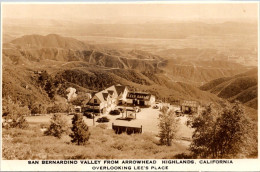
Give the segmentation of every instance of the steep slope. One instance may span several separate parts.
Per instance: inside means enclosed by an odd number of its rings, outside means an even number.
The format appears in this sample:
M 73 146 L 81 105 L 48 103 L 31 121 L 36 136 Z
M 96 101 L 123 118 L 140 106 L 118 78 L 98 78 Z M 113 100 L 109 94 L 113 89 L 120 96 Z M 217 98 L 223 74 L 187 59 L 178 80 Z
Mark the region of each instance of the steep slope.
M 20 103 L 23 105 L 30 106 L 35 102 L 37 102 L 43 104 L 47 104 L 51 101 L 50 100 L 48 96 L 39 86 L 36 82 L 36 77 L 33 72 L 33 71 L 25 69 L 24 67 L 18 67 L 18 65 L 15 69 L 13 68 L 9 68 L 3 67 L 2 89 L 2 98 L 10 98 L 15 102 Z
M 166 98 L 171 102 L 182 99 L 186 99 L 197 100 L 204 104 L 210 101 L 217 102 L 222 101 L 217 96 L 206 91 L 201 90 L 194 86 L 215 78 L 217 77 L 230 76 L 240 71 L 244 70 L 243 66 L 226 62 L 214 61 L 186 61 L 166 59 L 159 56 L 141 50 L 121 51 L 92 47 L 74 39 L 67 38 L 52 34 L 47 36 L 33 35 L 25 36 L 14 40 L 3 46 L 3 59 L 5 75 L 3 79 L 5 94 L 9 91 L 13 92 L 14 99 L 19 99 L 28 104 L 32 103 L 33 99 L 26 101 L 26 96 L 31 94 L 35 95 L 45 102 L 51 102 L 44 92 L 42 91 L 32 77 L 34 72 L 46 70 L 54 79 L 61 86 L 56 93 L 64 97 L 66 89 L 70 86 L 79 90 L 86 91 L 95 91 L 103 89 L 114 84 L 128 85 L 132 89 L 152 92 L 158 99 Z M 234 94 L 232 97 L 236 96 L 252 107 L 255 101 L 246 99 L 242 95 Z M 16 85 L 20 85 L 24 82 L 34 90 L 23 89 Z M 16 76 L 24 79 L 24 81 L 18 80 L 12 75 L 8 76 L 8 70 Z M 254 95 L 253 90 L 246 93 Z M 25 75 L 20 77 L 20 73 Z M 220 84 L 225 84 L 221 80 Z M 17 90 L 22 90 L 19 94 Z M 15 96 L 21 94 L 21 97 Z
M 114 84 L 120 84 L 129 86 L 132 89 L 143 91 L 147 91 L 152 93 L 159 99 L 167 98 L 168 101 L 171 102 L 178 100 L 188 99 L 197 100 L 203 104 L 207 104 L 209 102 L 219 102 L 221 101 L 218 97 L 213 94 L 201 90 L 195 87 L 188 84 L 178 82 L 174 84 L 161 74 L 155 74 L 147 76 L 144 74 L 136 70 L 124 69 L 109 69 L 94 67 L 76 67 L 72 69 L 59 70 L 56 74 L 56 77 L 66 82 L 72 83 L 80 86 L 86 88 L 93 90 L 101 90 Z
M 179 58 L 173 59 L 168 59 L 160 62 L 158 66 L 160 69 L 164 70 L 167 76 L 171 77 L 172 80 L 178 82 L 188 82 L 193 84 L 197 86 L 200 86 L 214 79 L 225 77 L 229 77 L 237 74 L 247 70 L 248 69 L 244 66 L 237 63 L 227 61 L 211 60 L 206 58 L 203 60 L 197 60 L 196 61 L 195 56 L 188 60 L 178 59 Z
M 210 49 L 208 50 L 189 49 L 181 50 L 173 50 L 177 57 L 173 59 L 152 54 L 145 51 L 139 50 L 122 51 L 113 49 L 107 49 L 89 45 L 75 39 L 60 36 L 54 34 L 50 34 L 46 36 L 36 35 L 28 35 L 15 39 L 9 43 L 3 45 L 3 54 L 4 60 L 13 62 L 13 64 L 25 64 L 33 62 L 42 62 L 46 60 L 53 60 L 63 62 L 69 62 L 73 61 L 88 62 L 89 64 L 116 69 L 132 69 L 137 70 L 143 73 L 164 73 L 165 77 L 174 82 L 185 82 L 194 85 L 199 86 L 213 79 L 232 76 L 246 70 L 247 68 L 241 65 L 227 61 L 216 61 L 211 59 L 216 55 L 218 55 L 216 51 Z M 183 58 L 184 56 L 189 59 Z
M 258 91 L 257 93 L 258 87 L 258 83 L 257 68 L 248 71 L 244 73 L 239 74 L 232 77 L 229 77 L 221 78 L 211 81 L 208 83 L 200 87 L 201 90 L 208 91 L 217 95 L 222 98 L 224 98 L 232 102 L 236 101 L 237 100 L 245 104 L 250 107 L 257 109 L 257 103 Z
M 142 71 L 156 71 L 156 67 L 160 57 L 147 52 L 137 51 L 124 52 L 113 50 L 107 50 L 102 48 L 89 45 L 75 39 L 63 37 L 53 34 L 45 36 L 37 35 L 28 35 L 18 38 L 14 40 L 9 43 L 3 44 L 3 55 L 5 59 L 10 60 L 15 64 L 22 64 L 27 63 L 32 61 L 39 62 L 45 60 L 53 60 L 66 62 L 75 61 L 82 61 L 87 62 L 94 65 L 111 68 L 132 69 L 136 69 Z

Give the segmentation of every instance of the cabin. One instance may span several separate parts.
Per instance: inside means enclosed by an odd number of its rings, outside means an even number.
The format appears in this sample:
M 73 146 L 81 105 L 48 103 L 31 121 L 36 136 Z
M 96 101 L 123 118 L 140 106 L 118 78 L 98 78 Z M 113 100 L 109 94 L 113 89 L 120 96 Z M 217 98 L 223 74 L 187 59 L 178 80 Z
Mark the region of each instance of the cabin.
M 199 105 L 200 104 L 196 101 L 186 100 L 184 100 L 180 102 L 180 105 L 182 113 L 186 114 L 197 113 L 198 113 Z
M 128 92 L 127 97 L 126 95 L 127 103 L 128 105 L 141 106 L 150 106 L 155 103 L 155 96 L 148 93 L 140 92 Z

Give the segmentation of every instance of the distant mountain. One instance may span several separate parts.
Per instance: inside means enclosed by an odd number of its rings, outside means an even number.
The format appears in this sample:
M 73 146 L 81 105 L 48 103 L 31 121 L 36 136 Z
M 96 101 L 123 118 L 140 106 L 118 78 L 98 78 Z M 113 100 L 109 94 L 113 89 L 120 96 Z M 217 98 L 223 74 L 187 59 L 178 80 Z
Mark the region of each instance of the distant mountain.
M 145 73 L 163 73 L 165 77 L 174 82 L 183 82 L 194 85 L 199 86 L 214 79 L 231 76 L 247 70 L 247 68 L 236 63 L 223 60 L 214 60 L 214 57 L 222 55 L 211 49 L 201 50 L 192 48 L 178 49 L 172 49 L 168 51 L 161 52 L 162 56 L 157 55 L 141 50 L 136 49 L 128 51 L 122 51 L 115 49 L 108 49 L 98 46 L 90 45 L 72 38 L 63 37 L 55 34 L 50 34 L 45 36 L 37 35 L 28 35 L 15 39 L 9 43 L 3 44 L 3 60 L 12 64 L 24 64 L 33 65 L 32 62 L 41 62 L 44 60 L 53 60 L 63 62 L 79 61 L 102 67 L 117 69 L 133 69 Z M 167 52 L 170 55 L 174 54 L 177 58 L 166 57 Z
M 135 38 L 144 38 L 167 39 L 179 39 L 186 38 L 190 36 L 218 35 L 231 34 L 257 34 L 257 22 L 252 23 L 244 22 L 230 22 L 210 24 L 201 22 L 177 22 L 171 21 L 166 23 L 146 22 L 148 23 L 125 24 L 115 23 L 111 24 L 107 23 L 95 23 L 87 21 L 76 22 L 70 21 L 56 21 L 52 20 L 50 21 L 42 20 L 45 22 L 33 21 L 20 21 L 17 19 L 9 20 L 11 19 L 6 19 L 3 26 L 3 29 L 10 32 L 25 34 L 35 33 L 39 34 L 54 33 L 60 33 L 65 36 L 66 34 L 84 36 L 105 36 L 112 37 Z
M 11 43 L 18 45 L 23 48 L 59 48 L 72 49 L 81 50 L 89 48 L 87 46 L 87 45 L 82 42 L 72 38 L 62 37 L 56 34 L 50 34 L 45 36 L 39 35 L 26 35 L 16 39 L 12 40 Z
M 240 101 L 246 105 L 255 109 L 258 109 L 258 82 L 257 67 L 246 72 L 230 77 L 225 77 L 210 81 L 210 82 L 200 87 L 201 90 L 208 91 L 215 94 L 220 97 L 228 100 L 232 102 L 236 100 Z

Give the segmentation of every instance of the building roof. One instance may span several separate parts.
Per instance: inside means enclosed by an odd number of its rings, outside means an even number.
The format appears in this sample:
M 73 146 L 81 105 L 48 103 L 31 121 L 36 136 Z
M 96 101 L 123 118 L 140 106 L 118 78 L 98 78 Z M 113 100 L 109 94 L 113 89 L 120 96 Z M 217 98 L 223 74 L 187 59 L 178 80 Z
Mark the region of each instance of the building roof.
M 113 90 L 109 90 L 107 91 L 109 95 L 113 95 L 114 93 L 114 91 Z
M 128 87 L 124 86 L 123 86 L 119 84 L 115 86 L 115 88 L 117 92 L 118 96 L 124 92 L 124 90 Z
M 107 88 L 104 90 L 102 91 L 109 92 L 111 93 L 112 91 L 116 94 L 114 96 L 118 97 L 116 96 L 118 96 L 115 86 L 114 85 Z
M 102 91 L 95 94 L 95 96 L 102 102 L 103 102 L 107 99 L 106 98 L 105 99 Z
M 115 85 L 109 87 L 104 90 L 100 91 L 101 92 L 97 92 L 91 97 L 93 98 L 95 96 L 102 102 L 106 101 L 108 96 L 110 95 L 114 97 L 118 97 L 121 93 L 123 93 L 126 88 L 128 87 L 124 86 L 123 86 L 119 84 L 115 86 Z M 91 100 L 90 98 L 89 102 Z
M 126 98 L 129 99 L 134 99 L 147 101 L 150 100 L 150 99 L 152 95 L 148 93 L 144 93 L 134 92 L 130 92 L 128 93 Z
M 103 92 L 102 95 L 103 95 L 103 99 L 106 100 L 107 100 L 107 98 L 109 95 L 109 93 L 107 93 Z

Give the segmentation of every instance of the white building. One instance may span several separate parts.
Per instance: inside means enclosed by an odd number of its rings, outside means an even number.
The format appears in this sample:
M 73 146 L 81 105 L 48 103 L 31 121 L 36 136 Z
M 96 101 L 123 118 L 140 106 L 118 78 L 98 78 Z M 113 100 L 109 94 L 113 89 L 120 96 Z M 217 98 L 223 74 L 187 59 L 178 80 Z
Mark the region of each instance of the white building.
M 118 103 L 119 104 L 124 104 L 126 101 L 126 96 L 128 92 L 128 90 L 126 86 L 118 85 L 114 85 L 110 87 L 97 93 L 91 98 L 87 104 L 87 108 L 90 110 L 93 110 L 93 108 L 95 112 L 105 114 L 112 110 L 114 110 Z

